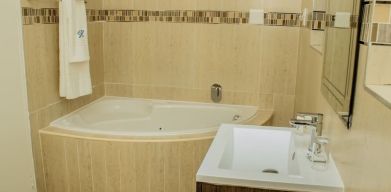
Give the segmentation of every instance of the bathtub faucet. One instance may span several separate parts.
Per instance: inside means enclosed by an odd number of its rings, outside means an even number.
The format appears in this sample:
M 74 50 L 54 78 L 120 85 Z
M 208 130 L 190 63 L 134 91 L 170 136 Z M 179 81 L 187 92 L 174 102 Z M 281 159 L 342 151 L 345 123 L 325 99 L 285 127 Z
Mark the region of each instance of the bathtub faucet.
M 211 88 L 211 98 L 213 102 L 218 103 L 222 100 L 222 86 L 219 84 L 216 83 L 212 85 Z

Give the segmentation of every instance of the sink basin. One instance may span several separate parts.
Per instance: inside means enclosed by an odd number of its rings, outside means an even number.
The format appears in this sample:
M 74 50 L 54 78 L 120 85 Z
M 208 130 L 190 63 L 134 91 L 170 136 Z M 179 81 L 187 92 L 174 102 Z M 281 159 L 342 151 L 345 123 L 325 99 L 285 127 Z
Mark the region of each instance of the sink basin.
M 264 127 L 241 125 L 232 125 L 226 124 L 221 126 L 197 174 L 197 182 L 202 182 L 220 185 L 229 185 L 256 188 L 293 191 L 330 192 L 340 192 L 344 191 L 344 186 L 333 160 L 331 156 L 326 170 L 317 170 L 312 168 L 312 163 L 306 157 L 307 147 L 310 139 L 309 136 L 301 136 L 296 134 L 294 129 L 287 128 Z
M 229 133 L 230 135 L 230 139 L 226 141 L 223 155 L 219 163 L 219 168 L 227 170 L 250 172 L 255 171 L 259 173 L 272 173 L 289 176 L 299 176 L 300 174 L 297 159 L 295 156 L 295 147 L 294 136 L 291 131 L 274 130 L 266 129 L 252 129 L 234 128 Z M 250 159 L 245 157 L 251 154 Z

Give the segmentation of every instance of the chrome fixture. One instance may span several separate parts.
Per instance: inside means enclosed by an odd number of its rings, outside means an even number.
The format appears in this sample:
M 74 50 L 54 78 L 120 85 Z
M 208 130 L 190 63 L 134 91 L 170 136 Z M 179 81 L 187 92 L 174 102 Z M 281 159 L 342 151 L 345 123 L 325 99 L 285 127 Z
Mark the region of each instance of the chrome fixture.
M 311 138 L 310 143 L 308 147 L 308 157 L 312 162 L 313 160 L 313 155 L 317 155 L 317 154 L 321 153 L 321 148 L 322 146 L 327 144 L 328 143 L 328 139 L 324 137 L 322 137 L 322 132 L 323 114 L 315 113 L 298 113 L 295 118 L 290 121 L 290 125 L 295 128 L 299 129 L 303 129 L 306 128 L 310 130 Z
M 222 86 L 219 84 L 216 83 L 212 85 L 211 88 L 211 98 L 213 102 L 218 103 L 222 100 Z
M 240 119 L 240 115 L 234 115 L 233 119 L 231 120 L 236 121 Z

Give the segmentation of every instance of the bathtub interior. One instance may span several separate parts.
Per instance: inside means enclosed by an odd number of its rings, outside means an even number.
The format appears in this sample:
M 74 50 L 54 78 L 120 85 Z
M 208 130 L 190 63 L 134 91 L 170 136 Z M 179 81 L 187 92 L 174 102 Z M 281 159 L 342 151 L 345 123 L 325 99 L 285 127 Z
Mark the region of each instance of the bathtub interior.
M 241 123 L 250 119 L 256 114 L 258 108 L 253 106 L 227 105 L 190 102 L 170 101 L 159 100 L 137 99 L 113 97 L 104 97 L 74 112 L 51 123 L 51 126 L 73 130 L 89 132 L 120 134 L 152 135 L 188 133 L 206 132 L 217 128 L 220 124 L 227 123 Z

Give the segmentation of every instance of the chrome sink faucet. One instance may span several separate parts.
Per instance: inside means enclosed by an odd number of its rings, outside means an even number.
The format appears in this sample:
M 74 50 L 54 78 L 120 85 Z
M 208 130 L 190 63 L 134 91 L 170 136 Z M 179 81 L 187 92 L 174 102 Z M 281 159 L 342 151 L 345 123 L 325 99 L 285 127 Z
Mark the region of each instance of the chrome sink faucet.
M 308 147 L 308 150 L 309 154 L 319 154 L 320 152 L 320 146 L 318 141 L 321 136 L 322 136 L 322 132 L 323 114 L 315 113 L 297 113 L 296 117 L 294 118 L 290 121 L 290 125 L 295 128 L 305 127 L 310 129 L 311 138 L 310 143 Z M 312 156 L 308 158 L 312 159 Z

